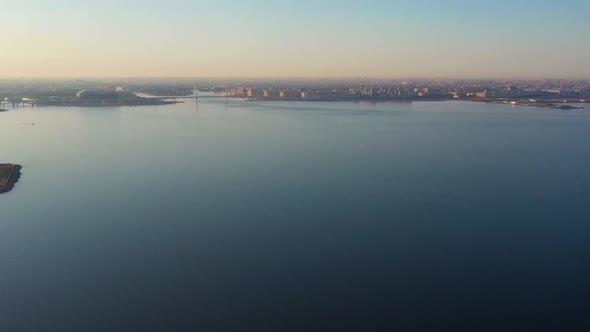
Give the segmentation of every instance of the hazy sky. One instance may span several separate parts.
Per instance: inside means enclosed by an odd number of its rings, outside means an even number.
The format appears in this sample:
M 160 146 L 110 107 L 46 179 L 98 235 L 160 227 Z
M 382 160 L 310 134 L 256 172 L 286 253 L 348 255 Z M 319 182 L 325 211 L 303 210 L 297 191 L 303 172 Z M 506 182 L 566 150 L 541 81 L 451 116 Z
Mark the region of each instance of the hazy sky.
M 493 1 L 437 0 L 404 1 L 390 0 L 337 1 L 333 0 L 165 0 L 105 0 L 95 1 L 37 0 L 5 0 L 0 6 L 0 77 L 286 77 L 446 77 L 509 78 L 532 77 L 561 78 L 590 78 L 589 0 L 534 1 L 530 0 Z

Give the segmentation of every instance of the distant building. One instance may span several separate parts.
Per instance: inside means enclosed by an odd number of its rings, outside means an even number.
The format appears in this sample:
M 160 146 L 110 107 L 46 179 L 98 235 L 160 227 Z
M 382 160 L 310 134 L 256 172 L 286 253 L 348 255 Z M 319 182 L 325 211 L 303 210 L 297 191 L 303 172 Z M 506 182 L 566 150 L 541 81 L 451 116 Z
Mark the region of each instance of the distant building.
M 481 92 L 477 92 L 476 97 L 480 99 L 485 99 L 494 98 L 495 96 L 495 91 L 485 90 Z
M 227 94 L 237 96 L 241 96 L 246 95 L 246 89 L 242 87 L 238 87 L 236 88 L 231 88 L 227 89 Z
M 120 86 L 119 86 L 117 87 L 116 88 L 116 92 L 123 92 L 125 91 L 124 87 Z

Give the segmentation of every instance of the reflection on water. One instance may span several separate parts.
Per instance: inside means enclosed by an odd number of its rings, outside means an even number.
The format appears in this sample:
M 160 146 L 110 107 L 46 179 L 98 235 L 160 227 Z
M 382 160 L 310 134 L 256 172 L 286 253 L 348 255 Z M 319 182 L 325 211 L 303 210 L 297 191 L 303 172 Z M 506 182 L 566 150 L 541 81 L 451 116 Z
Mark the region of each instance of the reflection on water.
M 590 114 L 586 110 L 569 112 L 460 102 L 396 104 L 380 103 L 229 102 L 212 99 L 198 103 L 136 108 L 23 108 L 0 114 L 1 161 L 19 163 L 27 169 L 16 189 L 0 197 L 0 330 L 147 330 L 167 330 L 183 327 L 205 330 L 297 330 L 322 329 L 389 330 L 479 329 L 495 322 L 530 329 L 558 322 L 581 323 L 587 293 L 589 213 L 586 207 L 590 194 L 590 146 L 585 143 L 590 125 Z

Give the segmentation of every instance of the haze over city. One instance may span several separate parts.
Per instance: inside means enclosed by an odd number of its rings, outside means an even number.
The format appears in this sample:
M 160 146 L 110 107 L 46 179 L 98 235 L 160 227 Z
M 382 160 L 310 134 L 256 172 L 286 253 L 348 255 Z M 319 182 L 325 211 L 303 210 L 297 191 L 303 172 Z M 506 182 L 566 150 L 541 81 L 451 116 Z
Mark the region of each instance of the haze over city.
M 121 1 L 109 0 L 92 2 L 24 0 L 4 3 L 0 9 L 4 28 L 0 58 L 0 78 L 84 77 L 274 77 L 340 78 L 345 77 L 411 78 L 587 78 L 590 74 L 590 47 L 583 39 L 590 27 L 587 17 L 590 2 L 581 0 L 551 1 L 513 1 L 477 2 L 461 0 L 443 1 L 428 0 L 422 1 L 272 1 Z

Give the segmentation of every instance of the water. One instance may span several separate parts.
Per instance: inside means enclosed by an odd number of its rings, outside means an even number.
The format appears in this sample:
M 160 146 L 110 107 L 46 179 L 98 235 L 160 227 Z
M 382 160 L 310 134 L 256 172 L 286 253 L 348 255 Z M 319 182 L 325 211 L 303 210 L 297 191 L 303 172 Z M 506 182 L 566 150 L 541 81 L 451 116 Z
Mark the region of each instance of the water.
M 21 163 L 23 176 L 12 193 L 0 195 L 0 330 L 44 331 L 119 330 L 393 330 L 399 331 L 581 329 L 590 327 L 586 312 L 590 290 L 590 210 L 590 146 L 587 142 L 590 125 L 590 110 L 565 111 L 460 102 L 398 104 L 342 103 L 226 103 L 210 98 L 196 109 L 194 104 L 128 108 L 24 108 L 0 114 L 1 161 Z

